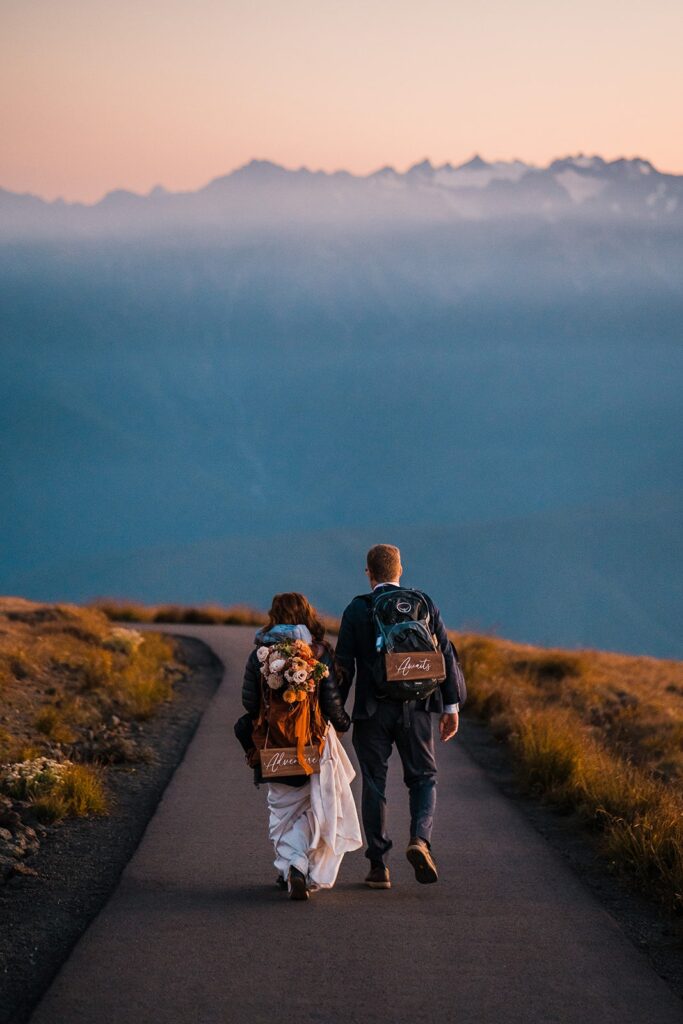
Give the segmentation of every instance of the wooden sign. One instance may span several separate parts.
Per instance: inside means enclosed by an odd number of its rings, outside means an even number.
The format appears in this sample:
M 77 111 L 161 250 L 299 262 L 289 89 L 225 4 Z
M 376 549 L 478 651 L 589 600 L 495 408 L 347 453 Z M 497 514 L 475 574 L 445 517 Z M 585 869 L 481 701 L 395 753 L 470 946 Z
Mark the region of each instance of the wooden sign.
M 305 770 L 298 761 L 296 748 L 269 748 L 260 750 L 261 771 L 264 778 L 277 778 L 278 776 L 305 775 Z M 304 757 L 314 773 L 320 773 L 320 754 L 317 746 L 310 745 L 304 748 Z
M 444 656 L 440 651 L 426 651 L 428 652 L 396 653 L 385 654 L 386 676 L 388 681 L 435 679 L 441 681 L 446 678 L 446 670 Z

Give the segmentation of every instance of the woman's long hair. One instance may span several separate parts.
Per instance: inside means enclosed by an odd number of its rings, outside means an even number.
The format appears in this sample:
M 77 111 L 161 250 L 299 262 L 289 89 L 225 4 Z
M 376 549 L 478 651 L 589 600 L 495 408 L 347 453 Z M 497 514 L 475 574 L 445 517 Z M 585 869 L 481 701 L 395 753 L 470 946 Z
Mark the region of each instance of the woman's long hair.
M 312 605 L 303 594 L 296 592 L 288 592 L 274 595 L 268 615 L 267 629 L 277 624 L 306 625 L 315 641 L 323 642 L 325 635 L 325 628 Z

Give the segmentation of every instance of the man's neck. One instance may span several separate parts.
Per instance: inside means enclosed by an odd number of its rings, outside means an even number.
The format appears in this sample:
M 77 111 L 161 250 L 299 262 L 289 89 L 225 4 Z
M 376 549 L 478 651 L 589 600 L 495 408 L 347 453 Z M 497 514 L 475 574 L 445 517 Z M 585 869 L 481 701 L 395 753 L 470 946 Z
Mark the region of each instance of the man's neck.
M 379 587 L 389 585 L 400 586 L 400 582 L 397 580 L 391 580 L 387 581 L 383 581 L 378 583 L 373 584 L 373 591 Z

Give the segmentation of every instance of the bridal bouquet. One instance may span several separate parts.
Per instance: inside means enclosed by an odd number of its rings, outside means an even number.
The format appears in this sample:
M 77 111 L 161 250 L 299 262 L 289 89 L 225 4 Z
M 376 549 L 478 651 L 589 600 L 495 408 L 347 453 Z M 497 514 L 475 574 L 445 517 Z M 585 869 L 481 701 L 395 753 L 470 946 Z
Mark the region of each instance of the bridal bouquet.
M 273 690 L 283 690 L 282 697 L 287 704 L 305 700 L 309 694 L 315 692 L 318 683 L 329 674 L 329 669 L 314 657 L 310 646 L 301 640 L 279 642 L 271 646 L 262 646 L 257 649 L 257 657 L 260 663 L 260 671 L 268 686 Z

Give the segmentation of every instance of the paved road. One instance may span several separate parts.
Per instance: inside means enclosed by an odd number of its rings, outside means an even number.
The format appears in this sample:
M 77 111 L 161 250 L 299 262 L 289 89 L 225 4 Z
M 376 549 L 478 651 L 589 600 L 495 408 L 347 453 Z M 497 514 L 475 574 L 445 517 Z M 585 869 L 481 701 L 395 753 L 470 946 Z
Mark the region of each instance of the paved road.
M 345 858 L 336 890 L 317 894 L 309 903 L 292 903 L 276 890 L 266 829 L 265 792 L 253 787 L 230 728 L 238 715 L 241 671 L 251 644 L 252 629 L 188 626 L 177 630 L 204 639 L 225 663 L 225 677 L 113 897 L 81 939 L 32 1018 L 33 1024 L 269 1024 L 291 1021 L 300 1024 L 418 1024 L 682 1024 L 683 1006 L 556 854 L 454 742 L 440 750 L 439 808 L 434 844 L 442 876 L 438 886 L 417 886 L 402 851 L 407 836 L 407 800 L 396 764 L 392 767 L 389 795 L 395 843 L 391 892 L 368 891 L 361 883 L 367 865 L 361 851 Z

